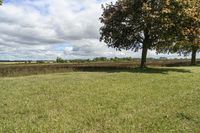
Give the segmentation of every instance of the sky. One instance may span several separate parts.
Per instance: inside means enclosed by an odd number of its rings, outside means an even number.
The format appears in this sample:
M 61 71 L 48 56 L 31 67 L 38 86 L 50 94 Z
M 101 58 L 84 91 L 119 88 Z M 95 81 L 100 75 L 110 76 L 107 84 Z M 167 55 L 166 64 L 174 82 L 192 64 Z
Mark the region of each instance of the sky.
M 101 26 L 99 19 L 102 13 L 101 5 L 116 0 L 4 0 L 4 4 L 0 8 L 0 60 L 50 60 L 55 59 L 59 57 L 66 59 L 91 59 L 97 57 L 130 57 L 139 58 L 141 55 L 141 51 L 137 52 L 131 51 L 117 51 L 114 49 L 106 47 L 108 46 L 104 43 L 99 41 L 99 29 Z M 175 54 L 166 55 L 162 54 L 157 55 L 154 51 L 148 51 L 148 57 L 158 58 L 160 57 L 178 58 L 182 58 Z

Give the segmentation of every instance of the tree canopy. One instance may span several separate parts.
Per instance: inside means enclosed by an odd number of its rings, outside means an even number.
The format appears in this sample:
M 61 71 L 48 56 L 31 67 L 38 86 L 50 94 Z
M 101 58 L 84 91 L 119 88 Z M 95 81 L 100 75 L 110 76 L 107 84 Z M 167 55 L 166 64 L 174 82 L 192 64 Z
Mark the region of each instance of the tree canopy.
M 0 5 L 2 5 L 3 1 L 4 0 L 0 0 Z
M 184 8 L 185 10 L 186 11 L 182 13 L 184 13 L 186 17 L 183 18 L 181 25 L 182 29 L 182 32 L 184 35 L 186 37 L 175 45 L 176 50 L 174 51 L 178 51 L 180 53 L 187 54 L 192 52 L 191 65 L 195 65 L 196 63 L 196 54 L 200 48 L 200 1 L 196 0 L 186 0 L 184 4 L 185 4 Z
M 192 55 L 191 64 L 194 65 L 196 64 L 196 54 L 200 48 L 200 1 L 196 0 L 179 0 L 179 5 L 175 8 L 179 10 L 174 10 L 173 14 L 178 14 L 175 16 L 170 16 L 175 18 L 171 19 L 173 20 L 176 27 L 173 28 L 179 33 L 174 34 L 174 38 L 176 38 L 174 44 L 175 45 L 170 45 L 170 47 L 166 47 L 167 45 L 164 46 L 165 48 L 162 47 L 157 50 L 163 52 L 163 51 L 167 52 L 176 53 L 187 55 L 191 53 L 192 51 Z
M 196 21 L 200 14 L 195 15 L 197 7 L 194 11 L 192 8 L 195 7 L 190 5 L 194 5 L 199 2 L 196 0 L 192 0 L 193 2 L 182 0 L 119 0 L 115 3 L 106 4 L 103 8 L 103 13 L 100 19 L 103 24 L 100 30 L 101 36 L 100 40 L 108 44 L 109 47 L 113 47 L 119 50 L 123 49 L 128 50 L 130 49 L 136 51 L 142 49 L 141 67 L 144 67 L 146 62 L 147 50 L 150 49 L 155 49 L 159 52 L 167 50 L 170 51 L 171 47 L 175 48 L 173 44 L 178 44 L 178 42 L 185 41 L 186 36 L 184 27 L 198 27 L 194 22 L 194 26 L 189 26 L 192 21 Z M 196 33 L 192 35 L 197 35 Z
M 100 30 L 101 36 L 100 40 L 108 44 L 109 47 L 115 48 L 119 50 L 123 49 L 128 50 L 130 49 L 136 51 L 142 49 L 141 67 L 144 67 L 146 62 L 147 50 L 150 49 L 155 49 L 155 47 L 161 43 L 165 43 L 170 39 L 166 39 L 171 35 L 167 34 L 173 26 L 168 18 L 167 13 L 168 13 L 167 9 L 169 5 L 168 0 L 118 0 L 115 4 L 111 3 L 103 7 L 103 13 L 100 19 L 103 24 Z

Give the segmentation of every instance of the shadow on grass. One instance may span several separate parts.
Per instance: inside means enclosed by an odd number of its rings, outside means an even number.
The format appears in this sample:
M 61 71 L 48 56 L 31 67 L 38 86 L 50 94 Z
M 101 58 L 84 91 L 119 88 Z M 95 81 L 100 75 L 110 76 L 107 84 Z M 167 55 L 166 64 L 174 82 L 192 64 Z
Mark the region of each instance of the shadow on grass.
M 168 74 L 168 72 L 186 73 L 190 73 L 192 72 L 188 70 L 183 68 L 163 67 L 157 68 L 152 67 L 150 68 L 142 68 L 144 69 L 138 68 L 134 68 L 134 66 L 121 65 L 115 66 L 80 66 L 76 65 L 78 66 L 61 66 L 57 67 L 51 66 L 45 67 L 47 66 L 41 66 L 19 67 L 13 66 L 15 67 L 4 67 L 0 68 L 0 77 L 6 77 L 25 76 L 41 74 L 58 73 L 60 73 L 77 71 L 80 72 L 103 72 L 112 73 L 123 72 L 136 73 L 163 74 Z
M 168 74 L 168 72 L 186 73 L 191 73 L 191 71 L 189 70 L 177 68 L 152 68 L 154 67 L 150 68 L 125 68 L 109 67 L 83 67 L 85 68 L 81 68 L 78 70 L 76 71 L 91 72 L 105 72 L 110 73 L 123 72 L 138 73 L 156 74 Z

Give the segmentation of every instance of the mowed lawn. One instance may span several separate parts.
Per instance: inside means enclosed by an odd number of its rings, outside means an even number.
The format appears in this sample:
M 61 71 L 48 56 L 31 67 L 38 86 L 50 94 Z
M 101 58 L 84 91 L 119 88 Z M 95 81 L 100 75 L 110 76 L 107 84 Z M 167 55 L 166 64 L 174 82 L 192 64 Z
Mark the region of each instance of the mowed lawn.
M 131 70 L 91 72 L 69 72 L 57 74 L 38 75 L 21 77 L 0 78 L 0 133 L 24 132 L 45 133 L 84 132 L 93 133 L 97 132 L 101 133 L 118 132 L 150 132 L 154 133 L 159 132 L 200 132 L 200 67 L 176 67 L 172 68 L 151 68 L 143 70 L 135 69 Z

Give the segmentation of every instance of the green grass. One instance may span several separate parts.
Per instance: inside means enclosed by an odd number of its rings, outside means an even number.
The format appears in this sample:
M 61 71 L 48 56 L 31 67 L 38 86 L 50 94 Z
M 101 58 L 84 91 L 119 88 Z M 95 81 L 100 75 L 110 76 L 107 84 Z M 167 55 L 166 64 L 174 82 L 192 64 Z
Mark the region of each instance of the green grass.
M 18 77 L 0 78 L 0 133 L 10 133 L 15 132 L 19 133 L 23 132 L 46 133 L 82 132 L 98 132 L 102 133 L 115 132 L 150 132 L 154 133 L 159 132 L 200 132 L 200 67 L 183 67 L 179 68 L 155 68 L 140 70 L 135 69 L 131 70 L 88 72 L 71 72 L 56 74 L 41 75 Z

